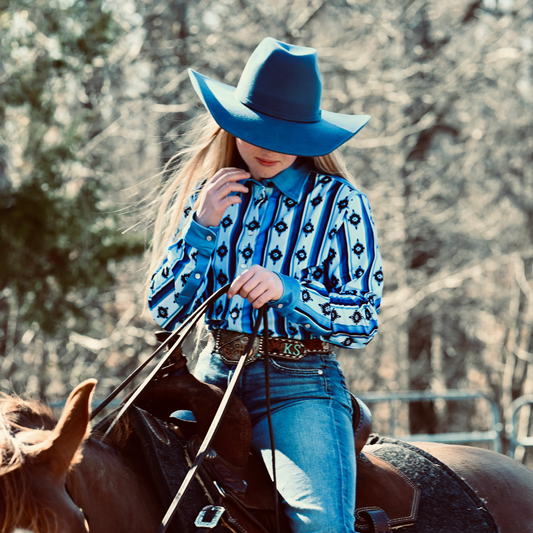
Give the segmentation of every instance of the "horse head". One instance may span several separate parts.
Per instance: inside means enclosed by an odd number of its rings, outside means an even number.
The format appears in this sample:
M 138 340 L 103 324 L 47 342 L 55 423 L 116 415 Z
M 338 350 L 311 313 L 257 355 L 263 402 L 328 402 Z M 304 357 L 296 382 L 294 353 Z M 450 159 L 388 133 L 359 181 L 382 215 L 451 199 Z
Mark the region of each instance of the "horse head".
M 29 402 L 16 398 L 4 397 L 0 407 L 0 522 L 3 532 L 9 532 L 17 528 L 27 529 L 41 533 L 86 533 L 88 529 L 83 512 L 75 505 L 66 488 L 67 475 L 72 465 L 81 459 L 80 447 L 86 436 L 89 425 L 89 412 L 90 400 L 96 381 L 88 380 L 77 387 L 69 397 L 59 421 L 54 425 L 55 420 L 52 414 L 36 402 Z

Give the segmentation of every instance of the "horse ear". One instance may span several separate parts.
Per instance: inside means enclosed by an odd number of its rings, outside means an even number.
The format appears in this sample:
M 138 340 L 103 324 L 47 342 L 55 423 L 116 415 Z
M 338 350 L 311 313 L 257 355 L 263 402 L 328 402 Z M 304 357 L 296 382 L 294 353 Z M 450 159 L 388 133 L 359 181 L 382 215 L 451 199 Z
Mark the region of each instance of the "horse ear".
M 42 450 L 38 454 L 37 458 L 39 462 L 46 462 L 49 469 L 59 477 L 64 477 L 73 459 L 89 428 L 90 404 L 92 393 L 97 381 L 93 379 L 89 379 L 77 386 L 68 398 L 59 421 L 52 433 L 42 445 Z

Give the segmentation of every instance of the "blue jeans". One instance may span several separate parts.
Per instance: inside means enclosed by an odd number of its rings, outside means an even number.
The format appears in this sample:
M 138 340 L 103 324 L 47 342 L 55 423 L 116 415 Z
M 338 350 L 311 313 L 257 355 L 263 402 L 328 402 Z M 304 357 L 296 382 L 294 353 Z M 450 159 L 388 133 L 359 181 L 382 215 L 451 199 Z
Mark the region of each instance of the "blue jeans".
M 334 355 L 308 355 L 299 361 L 270 360 L 270 385 L 272 416 L 276 449 L 276 470 L 278 489 L 284 500 L 285 510 L 294 533 L 329 533 L 354 532 L 354 524 L 356 468 L 351 401 L 342 372 Z M 235 392 L 249 411 L 253 429 L 252 446 L 262 457 L 271 474 L 272 464 L 268 423 L 266 415 L 264 361 L 261 359 L 244 367 Z M 201 354 L 194 373 L 198 379 L 226 390 L 236 367 L 224 363 L 219 356 L 207 350 Z

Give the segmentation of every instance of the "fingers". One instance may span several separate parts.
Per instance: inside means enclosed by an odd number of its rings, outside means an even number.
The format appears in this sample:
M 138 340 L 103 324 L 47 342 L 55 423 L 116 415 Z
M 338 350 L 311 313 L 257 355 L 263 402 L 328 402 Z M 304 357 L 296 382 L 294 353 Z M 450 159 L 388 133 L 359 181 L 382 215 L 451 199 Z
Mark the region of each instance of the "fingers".
M 279 300 L 283 294 L 283 285 L 278 275 L 258 265 L 254 265 L 235 279 L 228 292 L 228 298 L 238 295 L 246 299 L 255 308 L 259 308 L 268 302 Z
M 248 192 L 248 188 L 239 181 L 250 177 L 250 173 L 234 168 L 224 168 L 219 171 L 205 184 L 197 211 L 196 216 L 196 220 L 205 227 L 214 226 L 218 226 L 227 208 L 234 204 L 241 202 L 241 198 L 234 193 L 244 193 Z
M 209 181 L 214 184 L 218 184 L 222 182 L 233 181 L 237 180 L 246 179 L 252 175 L 248 172 L 239 168 L 231 167 L 227 167 L 229 168 L 224 168 L 218 171 Z
M 217 172 L 213 177 L 206 185 L 208 188 L 214 192 L 219 193 L 225 196 L 233 192 L 247 192 L 249 189 L 238 181 L 249 178 L 251 174 L 243 170 L 234 168 L 224 168 Z
M 215 174 L 206 189 L 206 196 L 210 196 L 214 199 L 221 201 L 236 192 L 248 193 L 248 188 L 239 181 L 250 177 L 250 174 L 240 169 L 223 169 Z M 231 202 L 229 205 L 236 202 Z
M 230 299 L 234 296 L 238 294 L 243 298 L 247 298 L 250 288 L 254 288 L 254 282 L 251 281 L 256 271 L 255 267 L 251 267 L 251 268 L 245 271 L 240 275 L 233 281 L 227 294 Z M 247 283 L 250 285 L 245 289 L 244 287 Z

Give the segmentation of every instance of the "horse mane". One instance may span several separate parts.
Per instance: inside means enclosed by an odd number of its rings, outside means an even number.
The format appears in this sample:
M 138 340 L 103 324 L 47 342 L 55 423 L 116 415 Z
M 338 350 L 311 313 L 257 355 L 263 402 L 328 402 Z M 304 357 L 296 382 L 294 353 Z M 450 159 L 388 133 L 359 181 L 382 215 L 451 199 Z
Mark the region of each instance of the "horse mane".
M 0 393 L 0 416 L 8 419 L 11 425 L 17 432 L 21 430 L 30 429 L 52 430 L 57 423 L 57 419 L 50 407 L 35 400 L 28 399 L 24 399 L 18 396 L 10 396 L 4 393 Z
M 55 533 L 57 529 L 57 520 L 55 514 L 35 498 L 31 491 L 31 483 L 32 469 L 22 467 L 31 464 L 39 451 L 35 444 L 45 439 L 49 431 L 54 429 L 58 421 L 51 408 L 40 402 L 0 393 L 0 532 L 10 532 L 25 519 L 28 528 L 39 533 Z M 115 426 L 103 443 L 113 451 L 120 452 L 126 445 L 132 431 L 128 416 L 124 416 Z M 104 433 L 112 418 L 113 413 L 97 425 L 85 441 L 95 440 L 101 442 Z M 79 450 L 70 467 L 81 461 L 81 453 Z M 31 435 L 32 439 L 25 439 L 25 434 Z
M 20 434 L 25 431 L 46 431 L 53 430 L 57 423 L 57 419 L 49 407 L 34 400 L 26 400 L 16 396 L 9 396 L 4 393 L 0 393 L 0 476 L 21 466 L 31 455 L 31 446 L 23 440 Z
M 119 411 L 119 408 L 108 415 L 91 430 L 90 437 L 104 443 L 111 448 L 119 452 L 125 448 L 134 430 L 130 420 L 129 411 L 126 412 L 117 422 L 109 434 L 104 438 L 105 433 Z
M 25 517 L 29 522 L 28 527 L 34 531 L 52 532 L 57 530 L 57 523 L 55 515 L 44 506 L 39 505 L 30 491 L 30 477 L 27 469 L 21 468 L 26 464 L 30 463 L 36 454 L 32 451 L 32 445 L 24 441 L 23 433 L 27 431 L 34 433 L 40 431 L 49 431 L 55 427 L 57 420 L 50 408 L 34 400 L 26 400 L 16 396 L 12 397 L 1 392 L 0 397 L 0 492 L 1 496 L 0 503 L 1 531 L 10 531 Z

